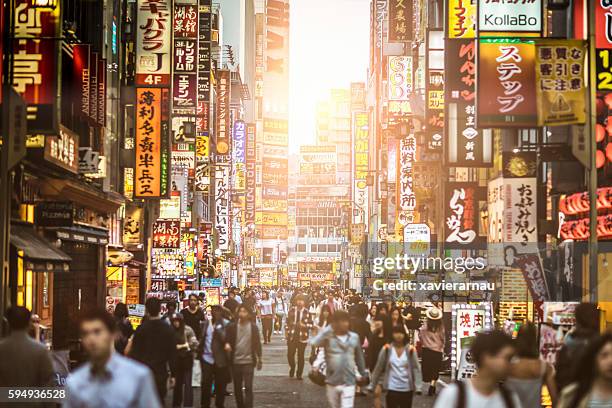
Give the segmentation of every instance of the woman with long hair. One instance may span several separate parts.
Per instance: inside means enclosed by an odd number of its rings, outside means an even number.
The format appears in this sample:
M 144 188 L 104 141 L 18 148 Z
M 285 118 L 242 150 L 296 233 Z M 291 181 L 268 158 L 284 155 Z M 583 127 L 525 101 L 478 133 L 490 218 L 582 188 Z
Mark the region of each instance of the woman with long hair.
M 422 349 L 422 375 L 424 383 L 430 382 L 430 386 L 428 392 L 428 396 L 434 396 L 436 392 L 436 385 L 442 365 L 442 361 L 445 342 L 445 331 L 442 323 L 443 311 L 436 307 L 432 307 L 426 311 L 427 322 L 421 328 L 419 333 Z
M 400 307 L 395 306 L 391 310 L 389 314 L 390 318 L 391 328 L 398 327 L 403 328 L 406 333 L 408 333 L 401 311 Z
M 330 324 L 331 320 L 331 317 L 332 313 L 330 307 L 325 304 L 321 306 L 319 317 L 317 323 L 317 331 L 321 330 Z
M 258 303 L 258 310 L 262 325 L 263 336 L 264 344 L 267 344 L 271 342 L 271 338 L 273 327 L 273 322 L 275 311 L 275 305 L 270 298 L 268 291 L 263 291 L 261 299 Z
M 379 303 L 377 306 L 377 314 L 371 324 L 371 332 L 372 332 L 367 350 L 366 357 L 367 366 L 371 373 L 374 372 L 380 351 L 391 339 L 391 321 L 389 317 L 389 310 L 387 304 L 383 303 Z M 374 388 L 374 408 L 382 408 L 382 395 L 381 390 L 374 387 L 375 383 L 370 385 Z
M 557 388 L 554 379 L 554 368 L 548 363 L 540 359 L 539 352 L 539 344 L 537 338 L 537 331 L 536 326 L 530 322 L 521 326 L 518 332 L 515 342 L 516 354 L 516 358 L 512 361 L 510 374 L 506 382 L 509 389 L 515 391 L 521 401 L 522 406 L 527 407 L 541 407 L 541 395 L 542 385 L 546 383 L 552 402 L 552 406 L 556 406 L 557 398 Z
M 170 322 L 175 333 L 176 351 L 174 359 L 171 363 L 174 367 L 175 377 L 175 384 L 173 394 L 173 407 L 181 407 L 183 404 L 188 407 L 193 405 L 193 391 L 191 383 L 194 353 L 198 345 L 198 341 L 192 328 L 186 325 L 182 314 L 178 313 L 170 316 Z
M 118 353 L 124 354 L 125 350 L 130 339 L 134 332 L 132 325 L 128 318 L 128 309 L 125 303 L 118 303 L 115 307 L 113 314 L 116 321 L 117 326 L 117 330 L 115 338 L 115 348 Z
M 370 323 L 371 324 L 375 319 L 377 315 L 377 304 L 373 302 L 372 302 L 371 306 L 370 306 L 368 314 L 366 319 L 368 323 Z
M 604 335 L 596 338 L 592 340 L 587 347 L 577 367 L 578 381 L 564 388 L 560 396 L 559 408 L 603 408 L 612 406 L 612 333 L 609 332 Z

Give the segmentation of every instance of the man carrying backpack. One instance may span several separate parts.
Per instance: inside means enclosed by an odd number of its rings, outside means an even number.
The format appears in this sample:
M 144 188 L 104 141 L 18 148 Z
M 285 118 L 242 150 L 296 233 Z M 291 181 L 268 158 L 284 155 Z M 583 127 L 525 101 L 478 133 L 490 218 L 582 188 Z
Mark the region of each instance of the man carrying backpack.
M 510 369 L 510 362 L 514 354 L 514 348 L 511 338 L 502 332 L 497 330 L 478 334 L 472 344 L 470 351 L 477 368 L 477 374 L 469 380 L 456 382 L 446 387 L 440 394 L 435 402 L 434 408 L 523 408 L 517 395 L 509 390 L 501 384 L 508 376 Z

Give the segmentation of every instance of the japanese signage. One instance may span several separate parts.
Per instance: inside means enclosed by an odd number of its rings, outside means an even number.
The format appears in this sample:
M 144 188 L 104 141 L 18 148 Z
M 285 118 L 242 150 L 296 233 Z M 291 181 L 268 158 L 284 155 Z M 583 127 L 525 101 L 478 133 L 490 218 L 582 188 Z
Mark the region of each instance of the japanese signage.
M 605 49 L 612 49 L 612 3 L 605 0 L 599 0 L 590 5 L 595 8 L 595 45 L 598 50 Z
M 413 2 L 406 0 L 389 0 L 388 9 L 389 7 L 389 29 L 388 36 L 389 42 L 407 42 L 412 40 L 413 36 Z
M 569 195 L 570 196 L 562 195 L 559 201 L 559 210 L 564 214 L 570 216 L 589 212 L 590 208 L 589 192 L 582 192 Z M 597 200 L 596 205 L 598 211 L 603 210 L 608 210 L 612 209 L 612 187 L 602 187 L 597 189 Z
M 229 151 L 230 121 L 230 71 L 226 70 L 220 70 L 218 73 L 219 77 L 218 81 L 217 122 L 217 133 L 216 138 L 217 154 L 227 154 Z
M 478 84 L 477 115 L 479 128 L 527 127 L 536 126 L 537 118 L 535 76 L 535 45 L 533 41 L 525 41 L 506 39 L 480 39 L 478 70 Z
M 436 70 L 427 70 L 426 95 L 426 124 L 429 137 L 428 144 L 428 148 L 432 150 L 438 150 L 442 148 L 442 144 L 444 132 L 444 72 Z
M 230 246 L 230 219 L 229 215 L 230 211 L 230 188 L 229 184 L 230 178 L 230 169 L 228 165 L 221 163 L 217 163 L 215 169 L 215 202 L 214 223 L 214 227 L 217 234 L 217 245 L 220 250 L 225 251 L 229 250 Z
M 233 174 L 234 190 L 237 191 L 244 191 L 246 182 L 246 158 L 245 151 L 246 125 L 243 121 L 239 120 L 234 122 L 234 129 L 232 137 Z
M 255 221 L 257 224 L 268 225 L 275 225 L 282 226 L 287 225 L 287 212 L 276 212 L 278 213 L 270 212 L 260 212 L 256 212 L 256 217 Z
M 507 37 L 511 32 L 517 35 L 525 36 L 530 34 L 534 35 L 539 35 L 542 30 L 542 21 L 543 17 L 542 8 L 542 0 L 526 0 L 522 1 L 510 0 L 478 0 L 478 29 L 481 37 L 489 33 L 502 33 Z
M 61 125 L 59 126 L 59 136 L 45 136 L 44 158 L 46 161 L 73 173 L 77 174 L 79 167 L 79 136 L 73 132 Z
M 175 70 L 173 76 L 173 109 L 190 108 L 195 108 L 197 95 L 197 73 L 195 72 L 196 62 L 196 42 L 193 40 L 175 40 Z
M 141 198 L 165 197 L 168 192 L 168 181 L 169 167 L 167 139 L 167 119 L 162 112 L 162 95 L 168 91 L 158 88 L 137 88 L 136 93 L 136 148 L 136 158 L 134 196 Z
M 247 224 L 251 224 L 255 222 L 256 190 L 256 128 L 254 124 L 247 124 L 245 159 L 246 157 L 246 181 L 245 220 Z
M 417 205 L 416 200 L 416 195 L 414 189 L 414 164 L 416 161 L 416 137 L 411 134 L 400 141 L 400 146 L 398 158 L 399 161 L 397 181 L 397 186 L 398 190 L 397 197 L 398 206 L 401 211 L 398 211 L 398 223 L 403 226 L 414 222 L 414 211 Z
M 584 67 L 586 51 L 585 42 L 577 40 L 546 40 L 537 42 L 536 65 L 536 85 L 538 108 L 538 126 L 564 125 L 584 123 L 586 119 L 586 100 L 585 95 L 586 85 L 584 81 Z
M 532 297 L 535 302 L 542 302 L 550 299 L 550 296 L 541 259 L 538 253 L 528 254 L 520 256 L 514 265 L 520 267 L 529 290 Z
M 367 225 L 369 216 L 368 211 L 369 208 L 367 179 L 369 167 L 369 128 L 368 130 L 369 119 L 368 114 L 363 112 L 358 112 L 354 114 L 353 123 L 354 166 L 353 171 L 354 186 L 353 191 L 353 201 L 357 207 L 353 213 L 353 223 L 358 224 L 362 223 Z
M 138 0 L 137 5 L 138 9 L 137 20 L 136 47 L 136 84 L 142 86 L 170 86 L 171 61 L 172 13 L 171 0 Z
M 480 187 L 475 183 L 449 182 L 447 188 L 445 198 L 444 216 L 445 224 L 444 241 L 448 243 L 454 243 L 464 245 L 475 243 L 480 234 L 479 228 L 480 216 L 479 211 L 480 207 L 480 203 L 486 199 L 486 190 Z
M 389 112 L 394 114 L 411 113 L 409 98 L 413 90 L 413 60 L 411 56 L 390 56 L 388 59 L 388 88 Z
M 128 247 L 131 246 L 135 246 L 142 243 L 143 231 L 144 213 L 142 208 L 130 205 L 126 206 L 126 208 L 123 223 L 123 244 Z
M 453 352 L 451 358 L 453 369 L 451 373 L 452 377 L 456 378 L 457 374 L 455 370 L 459 367 L 459 360 L 463 353 L 463 347 L 466 345 L 463 339 L 475 337 L 477 333 L 490 329 L 492 325 L 491 312 L 490 305 L 486 304 L 475 305 L 463 304 L 454 304 L 452 310 L 452 331 L 453 335 L 451 340 L 453 345 L 452 350 Z
M 476 82 L 476 42 L 472 40 L 455 39 L 445 41 L 445 104 L 446 108 L 444 116 L 448 133 L 447 138 L 448 142 L 446 147 L 447 157 L 447 163 L 455 166 L 468 167 L 486 167 L 492 165 L 492 139 L 491 132 L 487 130 L 482 131 L 476 128 L 476 108 L 475 104 L 476 94 L 475 90 Z
M 422 223 L 420 224 L 407 224 L 403 229 L 404 253 L 410 256 L 417 256 L 428 255 L 430 250 L 431 230 L 427 224 Z
M 13 21 L 15 26 L 14 36 L 19 38 L 14 41 L 13 59 L 13 87 L 20 94 L 27 105 L 27 124 L 28 134 L 58 134 L 56 115 L 57 109 L 58 65 L 58 41 L 41 40 L 37 38 L 46 37 L 54 38 L 60 36 L 60 8 L 35 7 L 33 2 L 29 0 L 15 0 Z
M 198 7 L 194 4 L 174 4 L 174 38 L 197 38 L 198 30 Z
M 504 178 L 504 200 L 505 206 L 503 235 L 504 233 L 504 242 L 514 244 L 518 252 L 526 252 L 520 248 L 525 247 L 530 243 L 537 243 L 537 178 Z
M 153 248 L 174 248 L 178 249 L 180 246 L 180 221 L 176 220 L 156 220 L 153 225 Z
M 458 38 L 470 39 L 475 38 L 476 26 L 476 0 L 449 0 L 447 4 L 448 16 L 448 20 L 447 37 L 451 39 Z

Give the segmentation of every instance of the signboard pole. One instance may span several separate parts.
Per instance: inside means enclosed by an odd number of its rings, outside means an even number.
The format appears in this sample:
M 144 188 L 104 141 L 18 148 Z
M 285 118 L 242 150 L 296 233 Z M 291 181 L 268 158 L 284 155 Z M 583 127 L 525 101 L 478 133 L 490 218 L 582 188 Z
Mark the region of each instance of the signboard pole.
M 598 258 L 597 223 L 597 175 L 595 139 L 597 118 L 596 99 L 596 78 L 595 74 L 596 70 L 595 17 L 595 12 L 597 5 L 595 0 L 589 1 L 588 30 L 589 54 L 589 133 L 588 144 L 590 147 L 590 167 L 588 170 L 589 178 L 588 187 L 590 204 L 589 221 L 589 301 L 594 303 L 597 302 L 597 278 Z

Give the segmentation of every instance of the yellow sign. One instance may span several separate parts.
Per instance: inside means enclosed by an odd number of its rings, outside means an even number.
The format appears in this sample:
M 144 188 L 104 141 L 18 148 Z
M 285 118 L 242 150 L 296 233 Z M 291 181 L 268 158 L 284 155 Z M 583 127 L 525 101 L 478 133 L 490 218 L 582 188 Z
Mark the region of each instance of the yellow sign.
M 476 11 L 476 4 L 475 0 L 449 0 L 448 5 L 448 25 L 447 32 L 448 38 L 462 38 L 464 39 L 475 38 L 476 24 L 476 20 L 477 16 Z
M 256 221 L 255 219 L 256 224 L 286 226 L 288 222 L 287 214 L 280 212 L 256 212 Z
M 209 157 L 209 136 L 197 136 L 196 139 L 196 158 L 199 159 L 205 158 Z
M 536 63 L 536 88 L 538 115 L 538 126 L 565 125 L 586 123 L 586 87 L 584 71 L 586 51 L 586 45 L 584 41 L 578 40 L 543 40 L 537 42 Z

